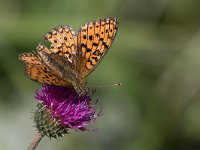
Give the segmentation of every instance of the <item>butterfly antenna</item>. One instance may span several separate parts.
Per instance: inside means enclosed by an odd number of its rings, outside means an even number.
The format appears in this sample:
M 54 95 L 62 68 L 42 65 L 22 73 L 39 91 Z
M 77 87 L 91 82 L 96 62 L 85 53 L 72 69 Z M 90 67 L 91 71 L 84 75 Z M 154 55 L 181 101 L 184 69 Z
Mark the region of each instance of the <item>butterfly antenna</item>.
M 100 87 L 117 87 L 122 85 L 122 83 L 117 83 L 113 84 L 110 84 L 104 85 L 90 86 L 91 87 L 99 88 Z

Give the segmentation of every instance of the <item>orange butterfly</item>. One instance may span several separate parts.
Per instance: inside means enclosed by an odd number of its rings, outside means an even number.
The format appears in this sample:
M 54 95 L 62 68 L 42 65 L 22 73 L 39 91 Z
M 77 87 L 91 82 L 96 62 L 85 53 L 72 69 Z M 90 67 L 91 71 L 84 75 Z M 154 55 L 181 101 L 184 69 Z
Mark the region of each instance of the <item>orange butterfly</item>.
M 53 29 L 45 35 L 45 39 L 51 42 L 50 48 L 44 47 L 46 46 L 42 44 L 38 44 L 36 52 L 24 53 L 19 55 L 19 60 L 23 61 L 26 65 L 25 74 L 31 79 L 38 82 L 52 85 L 56 85 L 72 87 L 80 94 L 86 93 L 87 89 L 84 83 L 85 78 L 95 69 L 106 53 L 111 45 L 116 35 L 118 28 L 118 23 L 117 18 L 110 17 L 96 21 L 87 23 L 80 27 L 78 34 L 69 26 L 59 26 Z

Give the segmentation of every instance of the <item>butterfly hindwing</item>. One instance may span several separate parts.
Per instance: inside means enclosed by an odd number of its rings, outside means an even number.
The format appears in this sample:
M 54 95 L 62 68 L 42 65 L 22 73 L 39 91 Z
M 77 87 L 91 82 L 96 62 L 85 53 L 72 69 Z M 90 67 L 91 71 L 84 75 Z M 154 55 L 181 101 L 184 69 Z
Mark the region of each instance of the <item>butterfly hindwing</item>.
M 80 29 L 78 35 L 78 49 L 80 54 L 78 59 L 82 59 L 79 67 L 79 71 L 82 79 L 83 78 L 84 78 L 95 69 L 104 56 L 111 45 L 116 35 L 118 28 L 118 22 L 116 18 L 108 18 L 94 22 L 90 22 L 80 27 Z
M 30 53 L 24 53 L 19 56 L 20 57 L 18 58 L 26 64 L 25 71 L 26 76 L 31 79 L 38 82 L 43 83 L 54 85 L 58 85 L 69 86 L 70 84 L 65 81 L 64 81 L 53 73 L 53 71 L 51 70 L 45 65 L 44 64 L 36 54 Z

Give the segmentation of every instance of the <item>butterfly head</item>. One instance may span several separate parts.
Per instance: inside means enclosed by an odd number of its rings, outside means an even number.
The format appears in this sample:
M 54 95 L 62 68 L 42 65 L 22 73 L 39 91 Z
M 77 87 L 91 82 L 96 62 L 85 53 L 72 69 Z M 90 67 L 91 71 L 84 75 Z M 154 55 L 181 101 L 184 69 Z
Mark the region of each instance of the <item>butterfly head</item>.
M 80 86 L 74 86 L 74 88 L 79 95 L 80 96 L 85 95 L 89 93 L 89 87 L 88 87 L 84 84 Z

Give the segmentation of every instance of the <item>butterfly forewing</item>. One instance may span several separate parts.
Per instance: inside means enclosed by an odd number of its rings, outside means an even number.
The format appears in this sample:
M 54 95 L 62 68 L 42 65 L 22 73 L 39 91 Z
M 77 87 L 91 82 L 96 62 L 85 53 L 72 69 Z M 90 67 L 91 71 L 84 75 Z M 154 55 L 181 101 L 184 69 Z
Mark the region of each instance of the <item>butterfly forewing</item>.
M 75 58 L 77 47 L 77 37 L 75 32 L 71 27 L 65 26 L 59 26 L 53 29 L 45 35 L 45 39 L 46 39 L 51 42 L 50 51 L 64 57 L 70 61 L 74 60 Z
M 81 58 L 80 57 L 77 59 L 81 59 L 81 63 L 80 62 L 79 71 L 82 79 L 83 78 L 84 78 L 95 69 L 104 56 L 111 45 L 116 35 L 116 34 L 118 27 L 118 22 L 116 18 L 108 18 L 94 22 L 90 22 L 80 27 L 80 29 L 78 35 L 78 50 L 79 50 L 81 54 Z

